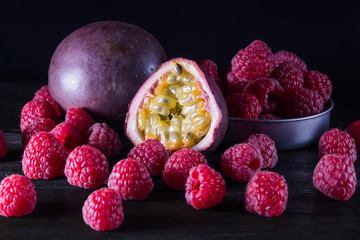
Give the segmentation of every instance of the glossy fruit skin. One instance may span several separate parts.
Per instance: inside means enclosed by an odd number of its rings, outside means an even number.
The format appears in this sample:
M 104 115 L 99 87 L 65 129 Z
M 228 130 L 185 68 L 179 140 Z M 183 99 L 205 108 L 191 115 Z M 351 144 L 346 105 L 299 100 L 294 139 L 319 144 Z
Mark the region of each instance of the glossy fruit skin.
M 160 64 L 166 60 L 166 56 L 162 47 L 155 37 L 140 27 L 128 23 L 115 21 L 101 21 L 88 24 L 76 30 L 66 37 L 58 46 L 53 54 L 48 71 L 48 85 L 51 96 L 65 111 L 72 107 L 81 107 L 90 111 L 96 118 L 110 122 L 123 124 L 128 104 L 143 82 L 157 69 Z
M 145 81 L 129 104 L 129 105 L 125 121 L 125 134 L 131 142 L 135 145 L 139 144 L 144 141 L 140 136 L 140 132 L 137 128 L 137 124 L 136 117 L 137 111 L 140 107 L 145 94 L 149 92 L 158 82 L 163 75 L 170 71 L 174 63 L 178 63 L 181 65 L 194 76 L 202 89 L 205 93 L 206 102 L 207 109 L 210 113 L 212 121 L 209 131 L 201 141 L 191 148 L 196 151 L 207 153 L 208 152 L 213 152 L 220 144 L 226 132 L 228 124 L 228 111 L 225 100 L 220 90 L 207 73 L 204 73 L 200 66 L 195 61 L 180 57 L 171 59 L 165 62 Z M 172 150 L 166 149 L 171 152 Z

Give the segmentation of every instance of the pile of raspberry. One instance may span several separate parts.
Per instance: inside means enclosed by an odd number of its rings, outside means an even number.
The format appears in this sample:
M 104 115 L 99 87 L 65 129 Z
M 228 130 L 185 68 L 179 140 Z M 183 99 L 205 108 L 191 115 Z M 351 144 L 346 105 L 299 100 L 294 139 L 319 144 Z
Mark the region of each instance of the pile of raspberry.
M 270 47 L 264 42 L 260 40 L 255 40 L 247 46 L 239 51 L 231 60 L 231 65 L 223 75 L 222 80 L 216 75 L 217 71 L 217 67 L 215 63 L 209 60 L 198 63 L 216 82 L 225 97 L 230 117 L 254 119 L 265 119 L 272 120 L 286 118 L 296 118 L 309 116 L 317 114 L 323 111 L 325 103 L 329 102 L 332 92 L 332 83 L 326 74 L 313 70 L 308 70 L 306 63 L 295 54 L 289 51 L 283 50 L 273 53 Z
M 169 153 L 158 139 L 149 139 L 133 147 L 128 154 L 126 159 L 120 159 L 110 170 L 109 159 L 119 156 L 122 146 L 119 136 L 110 126 L 105 123 L 95 122 L 89 111 L 75 106 L 64 112 L 51 97 L 47 86 L 44 86 L 35 93 L 35 97 L 24 105 L 21 112 L 20 128 L 22 132 L 22 142 L 25 148 L 22 160 L 22 169 L 25 176 L 13 175 L 4 179 L 0 186 L 0 214 L 8 217 L 15 216 L 21 216 L 29 214 L 34 210 L 37 199 L 35 188 L 30 179 L 51 179 L 65 176 L 69 184 L 86 189 L 96 189 L 88 197 L 84 203 L 82 210 L 84 222 L 97 231 L 105 231 L 114 229 L 120 226 L 124 218 L 124 213 L 122 205 L 122 200 L 144 200 L 152 191 L 154 186 L 152 177 L 161 176 L 169 186 L 181 190 L 185 190 L 185 200 L 196 209 L 206 209 L 217 205 L 221 203 L 226 193 L 225 182 L 220 173 L 208 165 L 205 157 L 199 152 L 186 148 L 178 150 L 169 157 Z M 1 134 L 1 147 L 5 143 Z
M 78 107 L 73 107 L 64 112 L 58 104 L 51 98 L 47 84 L 38 90 L 34 95 L 35 96 L 22 107 L 20 118 L 20 128 L 22 132 L 22 142 L 24 147 L 24 151 L 22 159 L 22 170 L 26 179 L 51 179 L 64 176 L 71 185 L 87 188 L 97 188 L 103 185 L 107 180 L 109 173 L 109 159 L 120 155 L 122 144 L 119 135 L 110 126 L 105 123 L 95 122 L 90 112 L 85 109 Z M 14 205 L 20 208 L 5 215 L 9 216 L 18 216 L 19 213 L 30 213 L 27 208 L 33 207 L 32 204 L 19 205 L 22 198 L 13 198 L 14 202 L 0 202 L 1 207 L 5 209 L 8 204 Z M 2 133 L 0 130 L 0 158 L 7 154 L 6 144 Z M 18 191 L 4 186 L 3 196 L 7 195 L 6 191 Z M 19 180 L 19 184 L 13 182 L 14 188 L 21 187 L 20 183 L 25 184 L 24 181 Z M 31 185 L 30 180 L 25 183 Z M 19 194 L 24 194 L 19 190 Z
M 356 121 L 351 124 L 343 131 L 338 128 L 334 128 L 327 131 L 320 137 L 319 144 L 319 155 L 320 159 L 315 168 L 313 174 L 313 183 L 316 189 L 317 189 L 325 195 L 333 199 L 342 201 L 349 200 L 354 194 L 356 189 L 357 179 L 354 164 L 357 159 L 357 153 L 360 148 L 360 121 Z
M 23 216 L 31 213 L 35 207 L 37 199 L 35 188 L 30 179 L 51 179 L 65 176 L 69 184 L 86 189 L 94 189 L 83 204 L 82 211 L 84 222 L 97 231 L 106 231 L 118 228 L 124 219 L 123 200 L 143 200 L 148 197 L 154 188 L 153 177 L 160 176 L 170 188 L 185 192 L 184 196 L 188 204 L 197 209 L 207 209 L 219 205 L 223 200 L 226 194 L 226 183 L 220 172 L 211 167 L 203 154 L 194 150 L 185 148 L 176 151 L 170 154 L 158 139 L 148 139 L 132 148 L 125 159 L 120 159 L 110 170 L 109 159 L 119 156 L 122 147 L 120 138 L 112 128 L 104 123 L 95 122 L 90 113 L 84 109 L 76 107 L 69 109 L 64 113 L 51 98 L 46 85 L 35 94 L 35 98 L 25 104 L 21 112 L 21 119 L 20 128 L 22 132 L 22 140 L 25 147 L 22 162 L 22 169 L 25 176 L 13 175 L 4 179 L 0 186 L 0 214 L 4 216 Z M 243 143 L 232 147 L 225 152 L 221 160 L 222 169 L 224 174 L 234 179 L 241 178 L 249 181 L 245 195 L 245 207 L 248 211 L 253 212 L 266 216 L 278 216 L 284 211 L 287 199 L 287 186 L 284 178 L 276 173 L 259 170 L 273 168 L 277 162 L 277 154 L 274 142 L 267 135 L 257 134 L 249 136 Z M 281 197 L 273 197 L 277 202 L 263 201 L 264 188 L 273 195 L 282 193 Z M 237 154 L 245 158 L 236 159 Z

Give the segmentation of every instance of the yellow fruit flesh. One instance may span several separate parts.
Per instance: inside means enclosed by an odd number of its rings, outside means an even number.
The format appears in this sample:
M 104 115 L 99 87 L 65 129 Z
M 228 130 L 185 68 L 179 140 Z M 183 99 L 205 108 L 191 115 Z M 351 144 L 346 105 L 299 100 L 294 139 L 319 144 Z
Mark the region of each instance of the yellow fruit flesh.
M 140 108 L 137 113 L 137 126 L 139 131 L 142 135 L 143 139 L 155 138 L 159 139 L 166 148 L 174 150 L 184 147 L 191 148 L 203 139 L 210 127 L 211 119 L 209 112 L 204 109 L 205 103 L 203 97 L 203 92 L 200 88 L 194 77 L 179 64 L 174 63 L 171 71 L 161 78 L 150 95 L 145 97 Z

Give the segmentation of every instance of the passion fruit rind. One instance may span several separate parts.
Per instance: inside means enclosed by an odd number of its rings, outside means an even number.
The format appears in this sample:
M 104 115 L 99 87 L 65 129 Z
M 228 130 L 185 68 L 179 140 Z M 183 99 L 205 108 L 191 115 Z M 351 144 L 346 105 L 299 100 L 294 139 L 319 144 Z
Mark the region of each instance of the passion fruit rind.
M 77 29 L 64 38 L 54 51 L 49 67 L 49 91 L 54 100 L 65 110 L 74 107 L 81 107 L 90 111 L 92 115 L 100 121 L 105 121 L 109 124 L 122 128 L 129 103 L 141 85 L 163 62 L 167 60 L 165 52 L 160 43 L 153 35 L 140 27 L 129 23 L 116 21 L 100 21 L 85 25 Z
M 144 83 L 140 88 L 130 103 L 128 109 L 125 122 L 125 134 L 131 140 L 134 145 L 138 144 L 149 138 L 156 138 L 160 140 L 168 151 L 173 151 L 184 147 L 189 148 L 202 152 L 211 152 L 215 150 L 221 142 L 227 129 L 228 119 L 228 114 L 225 100 L 216 84 L 202 68 L 194 61 L 183 58 L 174 58 L 162 64 Z

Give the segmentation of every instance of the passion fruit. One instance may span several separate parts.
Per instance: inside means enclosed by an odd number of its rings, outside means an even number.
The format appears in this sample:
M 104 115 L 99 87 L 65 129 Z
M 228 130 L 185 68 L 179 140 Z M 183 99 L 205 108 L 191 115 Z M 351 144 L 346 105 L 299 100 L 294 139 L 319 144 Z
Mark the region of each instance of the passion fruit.
M 48 74 L 48 85 L 51 96 L 64 110 L 74 107 L 81 107 L 88 110 L 99 120 L 104 120 L 111 124 L 119 124 L 123 125 L 128 105 L 136 92 L 142 84 L 166 59 L 165 52 L 156 38 L 148 32 L 137 26 L 128 23 L 115 21 L 102 21 L 89 24 L 79 28 L 63 39 L 54 52 L 50 64 Z
M 225 100 L 215 82 L 201 68 L 195 61 L 190 60 L 183 58 L 174 58 L 162 64 L 157 71 L 152 74 L 145 82 L 137 92 L 129 105 L 128 111 L 125 122 L 125 134 L 135 145 L 140 143 L 147 139 L 154 138 L 159 139 L 168 151 L 173 151 L 184 147 L 203 152 L 205 151 L 210 152 L 216 149 L 222 140 L 226 131 L 228 120 L 228 114 Z

